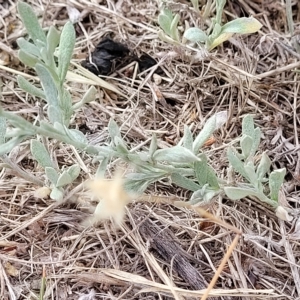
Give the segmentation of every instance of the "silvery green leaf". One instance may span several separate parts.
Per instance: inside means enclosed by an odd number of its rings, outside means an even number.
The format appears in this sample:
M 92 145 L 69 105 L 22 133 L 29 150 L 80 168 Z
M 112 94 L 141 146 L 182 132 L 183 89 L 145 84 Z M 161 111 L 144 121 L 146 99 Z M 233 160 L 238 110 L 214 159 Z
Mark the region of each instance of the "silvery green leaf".
M 96 176 L 94 177 L 99 178 L 104 178 L 105 173 L 107 169 L 108 161 L 109 163 L 109 158 L 107 157 L 105 158 L 103 158 L 98 167 L 96 172 Z
M 48 180 L 54 185 L 56 185 L 57 181 L 59 177 L 59 175 L 57 171 L 52 167 L 45 167 L 45 173 Z
M 258 193 L 256 191 L 249 189 L 245 188 L 233 187 L 224 187 L 224 191 L 227 196 L 228 197 L 232 200 L 239 200 L 248 196 L 253 196 L 258 197 Z
M 149 149 L 149 156 L 152 160 L 154 154 L 157 149 L 157 138 L 155 134 L 152 135 L 151 143 Z
M 253 138 L 254 130 L 255 129 L 254 125 L 254 121 L 252 116 L 248 114 L 249 115 L 244 116 L 242 122 L 242 135 L 247 136 L 249 136 Z
M 214 196 L 218 194 L 218 192 L 214 190 L 209 189 L 208 185 L 206 185 L 202 187 L 202 189 L 195 192 L 194 192 L 192 196 L 188 202 L 192 205 L 195 205 L 201 202 L 201 205 L 207 205 L 211 200 Z
M 72 136 L 70 132 L 68 132 L 72 129 L 68 129 L 60 122 L 55 122 L 53 125 L 56 131 L 57 130 L 59 132 L 61 133 L 59 134 L 65 134 L 70 137 L 72 138 Z
M 115 137 L 117 137 L 121 138 L 121 134 L 118 126 L 116 122 L 112 119 L 110 119 L 108 126 L 108 131 L 110 136 L 112 140 L 113 141 Z
M 148 180 L 159 180 L 166 176 L 167 175 L 163 172 L 152 172 L 150 173 L 130 173 L 126 175 L 126 178 L 129 180 L 136 181 L 143 180 L 141 181 Z
M 144 161 L 140 158 L 144 156 L 142 155 L 146 153 L 133 153 L 125 152 L 125 153 L 122 151 L 123 154 L 127 154 L 126 155 L 129 161 L 133 163 L 134 164 L 139 165 L 144 163 L 146 161 Z M 146 156 L 148 157 L 147 153 Z M 147 162 L 147 159 L 146 160 Z
M 26 92 L 34 96 L 44 99 L 46 99 L 45 93 L 41 89 L 36 87 L 23 77 L 24 76 L 19 75 L 18 77 L 17 75 L 17 80 L 19 87 L 25 91 Z
M 245 170 L 243 162 L 238 158 L 236 153 L 230 146 L 227 151 L 227 155 L 229 162 L 234 169 L 236 171 L 240 174 L 250 182 L 250 177 L 249 179 L 248 175 Z
M 3 144 L 1 144 L 0 151 L 0 156 L 8 153 L 16 146 L 20 144 L 26 137 L 27 136 L 19 136 L 11 139 L 10 140 Z
M 266 153 L 265 151 L 262 155 L 260 162 L 257 168 L 257 172 L 258 180 L 261 181 L 266 175 L 269 172 L 271 164 L 271 160 L 270 159 Z
M 67 169 L 67 173 L 70 175 L 72 182 L 78 177 L 80 173 L 80 169 L 79 165 L 73 165 Z
M 36 57 L 22 50 L 19 50 L 18 53 L 18 57 L 21 62 L 26 65 L 30 67 L 34 68 L 35 66 L 39 61 L 40 60 Z
M 133 154 L 137 156 L 138 156 L 140 160 L 141 163 L 149 161 L 150 158 L 149 153 L 145 152 L 140 152 L 136 154 Z
M 72 183 L 72 179 L 70 175 L 69 175 L 67 171 L 64 171 L 59 177 L 57 181 L 56 186 L 57 188 L 62 187 L 68 184 Z
M 250 156 L 254 156 L 255 154 L 258 149 L 260 143 L 261 137 L 261 132 L 260 127 L 259 129 L 258 127 L 254 129 L 253 136 L 253 144 L 250 152 Z
M 39 49 L 47 47 L 46 46 L 46 42 L 39 40 L 37 40 L 35 44 L 36 44 L 36 45 Z
M 52 124 L 53 124 L 57 123 L 55 122 L 62 123 L 62 117 L 60 112 L 58 108 L 52 105 L 49 105 L 47 109 L 47 113 L 48 117 Z
M 54 57 L 49 57 L 48 54 L 46 46 L 44 48 L 43 46 L 40 50 L 40 55 L 42 59 L 45 63 L 45 65 L 49 66 L 50 64 L 51 66 L 51 62 L 53 58 Z
M 81 100 L 73 105 L 73 110 L 79 109 L 81 107 L 85 104 L 95 100 L 96 95 L 97 91 L 95 87 L 93 86 L 91 86 L 85 94 Z
M 214 131 L 218 129 L 224 125 L 227 121 L 227 111 L 222 111 L 217 113 L 207 120 L 203 128 L 196 138 L 193 144 L 193 152 L 196 154 L 206 141 L 210 138 Z
M 207 183 L 208 171 L 207 159 L 205 154 L 200 154 L 199 159 L 200 157 L 200 161 L 194 163 L 194 167 L 195 175 L 197 179 L 200 186 L 204 186 Z
M 38 20 L 30 5 L 21 1 L 18 1 L 17 8 L 23 23 L 28 33 L 35 43 L 38 40 L 46 42 L 46 37 L 40 25 L 39 24 Z
M 17 39 L 17 43 L 21 51 L 22 49 L 25 52 L 38 58 L 40 57 L 40 51 L 38 47 L 32 43 L 29 42 L 22 37 Z
M 73 52 L 75 44 L 75 31 L 73 26 L 71 22 L 67 22 L 64 26 L 60 37 L 59 47 L 58 58 L 58 71 L 59 77 L 61 82 L 63 82 L 66 76 L 69 66 Z
M 70 126 L 69 125 L 72 114 L 73 114 L 72 101 L 70 93 L 66 90 L 63 90 L 62 96 L 60 100 L 60 108 L 63 114 L 63 122 L 66 127 Z
M 60 130 L 56 128 L 52 125 L 48 123 L 43 120 L 40 123 L 40 128 L 47 131 L 51 133 L 63 135 L 61 134 L 65 134 L 65 132 Z
M 206 42 L 207 38 L 208 38 L 205 32 L 200 29 L 196 27 L 190 27 L 192 28 L 188 28 L 184 33 L 184 37 L 188 40 L 195 43 L 202 42 Z
M 247 135 L 243 135 L 240 140 L 240 143 L 242 150 L 243 157 L 246 159 L 249 157 L 251 150 L 251 149 L 253 145 L 253 140 L 251 136 Z
M 6 118 L 2 117 L 0 117 L 0 145 L 2 146 L 5 142 L 5 136 L 7 127 L 6 122 Z
M 207 182 L 209 185 L 211 187 L 215 189 L 219 189 L 220 185 L 219 187 L 219 182 L 214 170 L 209 166 L 208 165 L 207 172 Z
M 224 7 L 226 3 L 226 0 L 216 0 L 216 21 L 215 19 L 216 24 L 214 25 L 218 25 L 221 24 L 222 20 L 222 16 Z
M 55 187 L 54 187 L 51 192 L 50 194 L 50 198 L 54 200 L 59 201 L 59 202 L 63 200 L 63 196 L 64 194 L 63 189 Z
M 154 156 L 153 154 L 153 159 L 157 161 L 177 162 L 180 163 L 191 163 L 197 161 L 199 161 L 199 158 L 189 150 L 181 146 L 175 146 L 171 148 L 162 149 L 155 151 Z
M 76 129 L 67 129 L 67 135 L 72 139 L 79 142 L 84 144 L 88 144 L 88 142 L 86 136 L 80 131 Z
M 47 150 L 44 145 L 40 142 L 36 140 L 32 139 L 31 142 L 30 146 L 31 152 L 36 161 L 44 168 L 49 167 L 54 167 L 53 164 L 53 163 Z
M 194 205 L 198 203 L 203 200 L 203 196 L 204 192 L 203 188 L 205 189 L 207 187 L 204 187 L 200 189 L 194 192 L 188 202 L 189 204 Z
M 220 24 L 216 23 L 213 29 L 213 31 L 211 35 L 209 37 L 213 39 L 215 39 L 221 34 L 222 26 Z
M 170 35 L 175 41 L 179 41 L 179 35 L 178 28 L 177 28 L 180 18 L 179 14 L 176 14 L 173 19 L 170 26 L 170 34 L 172 35 Z
M 249 180 L 250 183 L 257 188 L 258 186 L 258 178 L 255 171 L 255 167 L 253 163 L 253 162 L 249 161 L 251 162 L 248 162 L 248 163 L 244 165 L 245 172 L 247 173 Z
M 172 183 L 173 183 L 183 188 L 187 189 L 191 191 L 196 191 L 202 188 L 201 187 L 201 186 L 197 184 L 193 181 L 177 173 L 173 173 L 171 176 Z
M 187 125 L 184 125 L 184 129 L 183 144 L 184 147 L 191 151 L 193 151 L 193 138 L 192 133 L 190 129 Z
M 125 191 L 126 191 L 131 194 L 136 194 L 138 195 L 143 193 L 152 182 L 150 181 L 133 181 L 125 179 L 124 186 Z
M 114 143 L 116 147 L 117 151 L 118 152 L 122 154 L 123 154 L 127 155 L 129 152 L 127 148 L 127 146 L 123 139 L 117 136 L 114 139 Z
M 222 26 L 222 33 L 232 33 L 245 34 L 254 33 L 258 31 L 262 26 L 262 24 L 256 19 L 252 17 L 246 18 L 248 17 L 243 17 L 231 21 Z
M 58 109 L 59 108 L 58 103 L 58 95 L 56 86 L 52 77 L 49 71 L 43 65 L 38 63 L 37 65 L 36 63 L 35 69 L 41 81 L 42 86 L 45 93 L 46 99 L 48 104 L 53 106 Z
M 171 24 L 173 19 L 173 15 L 171 11 L 168 9 L 163 9 L 159 15 L 158 18 L 158 22 L 160 26 L 164 31 L 164 32 L 170 36 L 171 36 Z
M 47 36 L 47 51 L 48 57 L 53 57 L 54 52 L 59 43 L 60 35 L 59 31 L 53 26 L 50 26 Z
M 271 198 L 272 200 L 277 202 L 278 200 L 279 191 L 283 183 L 285 175 L 286 175 L 286 169 L 284 168 L 280 169 L 279 169 L 272 172 L 271 173 L 269 177 L 270 199 Z

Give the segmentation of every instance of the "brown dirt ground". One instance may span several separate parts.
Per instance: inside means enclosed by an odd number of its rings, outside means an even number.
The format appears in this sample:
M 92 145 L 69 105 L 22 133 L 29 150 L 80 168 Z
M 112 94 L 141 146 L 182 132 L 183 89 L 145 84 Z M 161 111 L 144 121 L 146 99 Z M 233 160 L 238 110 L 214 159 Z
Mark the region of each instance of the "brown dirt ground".
M 253 15 L 264 25 L 258 33 L 240 37 L 236 36 L 208 54 L 198 54 L 162 41 L 157 36 L 158 5 L 156 1 L 106 0 L 74 0 L 57 2 L 30 0 L 45 27 L 55 24 L 60 29 L 68 21 L 67 4 L 78 9 L 82 16 L 81 21 L 75 25 L 77 37 L 73 62 L 80 63 L 102 38 L 109 33 L 117 40 L 126 44 L 136 56 L 146 52 L 157 60 L 165 73 L 160 84 L 156 86 L 149 71 L 133 79 L 132 70 L 127 66 L 105 79 L 122 91 L 127 97 L 121 97 L 98 86 L 98 99 L 88 105 L 75 116 L 73 123 L 85 130 L 92 143 L 104 143 L 108 140 L 107 123 L 112 116 L 122 127 L 122 132 L 130 146 L 142 148 L 149 146 L 149 139 L 155 131 L 162 146 L 176 145 L 182 136 L 184 123 L 189 125 L 196 134 L 201 129 L 206 119 L 221 110 L 229 111 L 229 119 L 226 125 L 214 135 L 216 142 L 204 149 L 218 174 L 226 176 L 226 147 L 241 134 L 241 119 L 246 114 L 252 114 L 263 133 L 260 151 L 268 151 L 274 168 L 285 167 L 288 171 L 283 189 L 287 206 L 291 207 L 294 215 L 293 222 L 280 222 L 271 209 L 255 200 L 247 198 L 236 202 L 220 197 L 206 208 L 209 213 L 244 232 L 216 282 L 212 299 L 300 299 L 299 188 L 300 177 L 299 118 L 299 56 L 291 45 L 291 37 L 288 33 L 284 2 L 279 0 L 242 0 L 228 1 L 223 19 L 231 20 L 236 17 Z M 58 206 L 49 199 L 41 200 L 32 197 L 37 186 L 15 175 L 13 171 L 3 168 L 0 172 L 0 299 L 38 299 L 43 269 L 46 275 L 45 299 L 200 299 L 202 294 L 200 290 L 208 285 L 236 235 L 230 229 L 203 218 L 191 209 L 177 208 L 172 205 L 145 202 L 128 205 L 123 225 L 119 229 L 107 221 L 98 226 L 83 229 L 79 224 L 88 213 L 72 202 Z M 24 67 L 17 59 L 16 39 L 25 33 L 17 15 L 14 1 L 0 0 L 0 77 L 3 83 L 2 107 L 14 111 L 30 120 L 36 119 L 38 102 L 17 87 L 15 70 L 35 76 L 32 70 Z M 51 142 L 50 146 L 59 165 L 79 163 L 82 169 L 79 184 L 92 176 L 96 169 L 91 157 L 68 146 Z M 30 155 L 28 142 L 24 142 L 10 153 L 10 157 L 21 168 L 43 180 L 43 174 Z M 175 196 L 187 201 L 190 193 L 178 188 L 157 183 L 147 190 L 148 195 Z M 183 20 L 198 22 L 193 11 L 187 8 L 188 1 L 181 0 L 171 6 L 178 12 Z M 75 102 L 80 98 L 90 85 L 68 81 Z M 65 197 L 85 200 L 86 196 L 80 187 L 73 185 Z M 295 26 L 300 26 L 300 2 L 292 0 Z M 109 168 L 108 177 L 115 168 L 113 164 Z M 171 253 L 164 252 L 166 244 Z

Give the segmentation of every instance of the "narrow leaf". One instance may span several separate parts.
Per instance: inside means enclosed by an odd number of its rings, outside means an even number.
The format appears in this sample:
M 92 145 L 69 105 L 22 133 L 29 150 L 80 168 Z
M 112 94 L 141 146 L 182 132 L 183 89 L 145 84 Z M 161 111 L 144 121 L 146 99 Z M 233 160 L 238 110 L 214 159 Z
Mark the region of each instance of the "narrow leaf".
M 95 178 L 102 178 L 106 175 L 105 174 L 109 160 L 109 158 L 107 157 L 103 159 L 99 165 L 96 172 Z
M 171 176 L 172 183 L 173 183 L 181 187 L 189 190 L 194 192 L 202 188 L 201 187 L 201 186 L 197 184 L 193 181 L 177 173 L 173 173 Z
M 243 157 L 246 159 L 249 157 L 253 143 L 253 140 L 251 136 L 247 135 L 243 135 L 241 138 L 240 142 L 242 150 Z
M 85 104 L 95 100 L 97 91 L 95 87 L 93 86 L 91 86 L 87 92 L 85 94 L 81 100 L 75 104 L 74 104 L 72 109 L 74 110 L 78 109 L 84 105 Z
M 45 42 L 46 42 L 46 37 L 40 25 L 39 24 L 38 20 L 30 5 L 24 2 L 20 1 L 18 1 L 17 8 L 23 23 L 28 33 L 35 43 L 38 40 Z
M 45 93 L 41 89 L 36 87 L 23 77 L 24 76 L 19 75 L 18 77 L 17 75 L 17 80 L 19 87 L 25 91 L 26 92 L 34 96 L 44 99 L 46 99 Z
M 270 198 L 275 201 L 278 201 L 279 191 L 283 183 L 286 172 L 286 169 L 284 168 L 281 169 L 279 169 L 272 172 L 271 173 L 269 177 L 269 178 Z
M 248 162 L 244 167 L 246 173 L 247 173 L 250 183 L 256 188 L 258 188 L 258 184 L 259 184 L 258 178 L 255 171 L 255 167 L 253 163 L 254 162 Z
M 54 26 L 50 26 L 47 36 L 47 51 L 48 57 L 53 57 L 53 55 L 57 46 L 58 46 L 60 38 L 60 34 L 59 32 Z
M 71 22 L 67 22 L 63 28 L 60 39 L 59 47 L 58 60 L 58 70 L 60 81 L 62 83 L 65 79 L 69 66 L 73 52 L 75 44 L 75 31 L 73 26 Z
M 174 41 L 179 41 L 179 34 L 178 29 L 177 27 L 180 20 L 180 18 L 179 14 L 176 14 L 173 19 L 170 26 L 170 31 L 172 39 L 176 40 Z
M 70 93 L 66 90 L 64 89 L 60 100 L 60 104 L 59 104 L 62 114 L 63 120 L 62 120 L 64 125 L 67 127 L 68 127 L 73 113 L 72 101 Z
M 151 159 L 152 159 L 154 154 L 157 149 L 157 138 L 155 134 L 152 135 L 151 143 L 149 148 L 149 152 L 148 154 L 150 158 Z
M 271 164 L 271 160 L 270 159 L 266 153 L 265 151 L 262 155 L 260 162 L 257 168 L 257 172 L 258 180 L 261 181 L 266 175 L 269 172 Z
M 200 186 L 204 186 L 207 182 L 208 172 L 207 158 L 206 158 L 205 154 L 201 154 L 199 157 L 201 160 L 197 162 L 194 163 L 194 167 L 195 175 L 197 179 Z
M 245 34 L 254 33 L 258 31 L 262 26 L 262 24 L 256 19 L 252 17 L 246 18 L 248 17 L 243 17 L 231 21 L 222 26 L 222 33 L 232 33 Z
M 209 186 L 215 189 L 219 189 L 220 188 L 218 179 L 217 174 L 216 176 L 214 169 L 209 166 L 208 165 L 207 174 L 207 182 Z
M 53 105 L 55 108 L 59 109 L 58 104 L 58 100 L 57 89 L 53 79 L 49 71 L 41 64 L 36 64 L 35 69 L 41 81 L 42 86 L 45 93 L 46 99 L 49 105 Z
M 248 196 L 254 196 L 258 197 L 257 191 L 256 193 L 255 191 L 248 189 L 244 188 L 232 187 L 225 187 L 224 190 L 225 194 L 232 200 L 239 200 Z
M 250 180 L 244 168 L 244 164 L 243 163 L 237 156 L 234 150 L 230 147 L 227 151 L 227 156 L 229 161 L 231 165 L 234 169 L 236 171 L 240 174 L 250 182 Z
M 171 11 L 168 9 L 163 9 L 161 13 L 159 14 L 158 18 L 158 22 L 160 26 L 164 31 L 164 32 L 170 36 L 171 36 L 171 24 L 173 19 L 173 15 Z
M 80 169 L 79 165 L 73 165 L 67 169 L 67 172 L 70 176 L 72 180 L 72 182 L 78 177 L 80 173 Z
M 118 126 L 116 122 L 112 119 L 110 119 L 108 126 L 108 131 L 110 136 L 112 140 L 113 141 L 116 136 L 120 138 L 121 138 L 121 134 Z
M 35 45 L 33 43 L 29 42 L 22 37 L 17 39 L 17 43 L 20 49 L 29 54 L 37 57 L 38 59 L 40 56 L 40 52 L 39 48 Z
M 59 109 L 58 109 L 54 106 L 53 105 L 49 105 L 47 109 L 47 114 L 49 119 L 52 124 L 53 124 L 57 123 L 55 122 L 62 123 L 62 117 L 60 112 Z
M 70 175 L 69 175 L 67 171 L 64 171 L 59 177 L 57 181 L 56 186 L 57 188 L 62 187 L 68 184 L 72 183 L 72 179 Z
M 199 158 L 189 150 L 181 146 L 176 146 L 174 147 L 165 149 L 161 149 L 156 151 L 153 156 L 154 160 L 159 161 L 177 162 L 180 163 L 189 163 L 197 161 L 199 161 Z
M 217 117 L 218 116 L 214 115 L 212 117 L 207 120 L 203 128 L 196 138 L 193 144 L 193 151 L 194 153 L 198 153 L 199 150 L 203 145 L 211 136 L 213 132 L 217 129 Z
M 128 192 L 130 194 L 139 195 L 143 193 L 152 182 L 153 181 L 134 181 L 126 179 L 125 178 L 124 186 L 124 190 Z
M 23 64 L 28 66 L 34 68 L 39 61 L 40 60 L 36 57 L 22 50 L 19 50 L 18 53 L 18 57 L 19 59 Z
M 48 180 L 54 185 L 56 185 L 57 181 L 59 177 L 59 175 L 57 171 L 52 167 L 45 167 L 45 173 Z
M 37 161 L 43 168 L 50 167 L 54 168 L 52 161 L 48 152 L 44 145 L 40 142 L 36 140 L 31 140 L 31 144 L 30 146 L 31 152 L 33 156 Z
M 253 136 L 253 144 L 249 155 L 252 156 L 253 156 L 257 153 L 256 152 L 258 149 L 260 143 L 261 137 L 261 132 L 260 127 L 259 129 L 258 127 L 254 129 Z
M 80 131 L 76 129 L 69 129 L 65 128 L 68 136 L 72 139 L 76 141 L 84 144 L 88 144 L 88 142 L 86 136 Z
M 184 147 L 191 151 L 193 151 L 193 138 L 192 133 L 188 126 L 186 125 L 184 125 L 184 129 L 183 144 Z
M 248 114 L 249 115 L 244 116 L 242 122 L 242 135 L 249 136 L 253 138 L 254 130 L 255 129 L 254 124 L 253 118 L 252 116 Z

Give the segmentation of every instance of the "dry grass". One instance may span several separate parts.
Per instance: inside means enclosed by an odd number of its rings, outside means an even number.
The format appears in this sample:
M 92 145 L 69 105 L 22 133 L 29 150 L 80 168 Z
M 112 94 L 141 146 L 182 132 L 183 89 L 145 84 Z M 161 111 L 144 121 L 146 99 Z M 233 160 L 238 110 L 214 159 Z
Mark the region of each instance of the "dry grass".
M 274 168 L 287 167 L 287 174 L 284 189 L 286 204 L 293 208 L 295 217 L 292 223 L 280 222 L 272 210 L 253 199 L 235 202 L 219 197 L 206 209 L 216 217 L 243 232 L 229 260 L 222 270 L 210 299 L 300 299 L 299 186 L 300 179 L 299 116 L 299 75 L 295 70 L 300 67 L 299 56 L 290 46 L 283 0 L 246 0 L 228 1 L 225 13 L 226 18 L 253 15 L 264 25 L 259 33 L 244 37 L 236 37 L 209 54 L 193 53 L 160 41 L 157 36 L 157 3 L 153 1 L 110 0 L 104 1 L 70 0 L 69 5 L 76 7 L 82 13 L 82 22 L 76 24 L 77 41 L 73 62 L 79 64 L 101 39 L 109 33 L 129 47 L 135 54 L 148 53 L 158 61 L 165 74 L 160 85 L 155 85 L 150 71 L 128 78 L 129 66 L 111 75 L 106 81 L 115 86 L 124 96 L 104 90 L 92 79 L 99 91 L 97 101 L 90 103 L 77 114 L 73 124 L 85 130 L 92 144 L 107 142 L 107 123 L 112 116 L 120 125 L 128 143 L 133 147 L 141 148 L 147 146 L 153 132 L 157 133 L 162 147 L 176 144 L 182 136 L 184 123 L 197 133 L 208 117 L 221 110 L 228 110 L 230 118 L 225 127 L 215 135 L 216 142 L 204 149 L 220 176 L 226 175 L 226 147 L 240 134 L 242 116 L 249 113 L 255 117 L 255 122 L 264 131 L 260 151 L 268 150 Z M 235 236 L 231 230 L 201 217 L 195 210 L 146 201 L 128 205 L 124 224 L 118 229 L 107 221 L 96 227 L 84 228 L 79 225 L 89 213 L 86 207 L 87 197 L 80 184 L 94 174 L 96 167 L 89 156 L 66 145 L 52 143 L 51 148 L 59 165 L 79 163 L 82 169 L 79 186 L 70 188 L 67 198 L 72 199 L 61 207 L 49 200 L 38 200 L 33 197 L 36 186 L 17 177 L 8 169 L 0 170 L 0 299 L 37 299 L 44 266 L 47 280 L 45 299 L 200 299 L 203 293 L 177 270 L 178 258 L 183 259 L 203 281 L 205 287 L 210 282 Z M 16 14 L 15 2 L 8 0 L 2 0 L 0 10 L 0 77 L 4 84 L 1 104 L 5 109 L 15 111 L 31 120 L 37 117 L 38 103 L 19 89 L 12 69 L 28 74 L 34 80 L 36 74 L 22 66 L 17 59 L 16 38 L 25 34 L 22 25 Z M 43 0 L 31 0 L 32 7 L 42 16 L 44 26 L 55 24 L 60 28 L 68 19 L 65 1 L 54 3 Z M 9 155 L 21 168 L 42 179 L 43 174 L 30 156 L 28 143 L 24 142 Z M 190 196 L 187 192 L 172 186 L 157 184 L 148 189 L 149 194 L 185 200 Z M 68 81 L 75 102 L 83 95 L 91 84 L 78 81 Z M 179 250 L 169 261 L 160 251 L 159 242 L 163 243 L 168 237 Z M 192 11 L 186 9 L 187 0 L 173 6 L 183 17 L 195 19 Z M 300 24 L 300 3 L 293 6 L 295 24 Z M 112 164 L 107 172 L 109 177 L 117 165 Z M 148 236 L 146 228 L 151 228 L 153 236 Z

